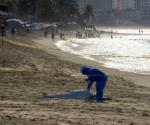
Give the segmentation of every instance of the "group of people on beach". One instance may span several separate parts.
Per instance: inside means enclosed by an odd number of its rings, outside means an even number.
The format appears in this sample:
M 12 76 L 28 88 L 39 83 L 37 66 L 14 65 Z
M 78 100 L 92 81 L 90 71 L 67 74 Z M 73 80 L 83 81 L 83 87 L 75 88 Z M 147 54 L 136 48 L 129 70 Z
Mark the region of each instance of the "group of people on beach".
M 6 35 L 6 23 L 4 22 L 2 22 L 0 26 L 0 31 L 2 40 L 1 38 L 1 44 L 3 47 L 4 42 L 3 39 Z M 15 34 L 15 28 L 11 28 L 11 34 L 14 38 Z
M 19 29 L 18 29 L 15 27 L 9 27 L 7 23 L 6 22 L 7 21 L 2 22 L 0 28 L 2 38 L 3 37 L 9 34 L 10 32 L 11 36 L 15 37 L 17 34 L 18 31 L 19 33 L 24 31 L 24 27 L 22 27 Z
M 60 36 L 60 40 L 65 40 L 65 36 L 64 33 L 61 32 L 59 33 L 58 32 L 57 30 L 51 30 L 51 39 L 54 41 L 57 34 L 59 34 L 59 36 Z M 47 38 L 48 34 L 48 29 L 45 29 L 44 32 L 44 37 Z
M 139 34 L 143 34 L 143 30 L 140 30 L 139 28 Z

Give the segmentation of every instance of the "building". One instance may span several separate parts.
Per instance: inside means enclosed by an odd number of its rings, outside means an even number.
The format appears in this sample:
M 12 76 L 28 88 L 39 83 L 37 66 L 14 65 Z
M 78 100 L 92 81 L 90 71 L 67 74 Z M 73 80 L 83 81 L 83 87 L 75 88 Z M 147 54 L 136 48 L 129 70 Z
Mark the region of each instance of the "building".
M 137 0 L 113 0 L 112 8 L 115 9 L 121 10 L 132 9 L 136 9 L 137 7 Z
M 101 11 L 113 10 L 112 9 L 112 2 L 114 1 L 110 0 L 100 0 L 100 7 Z
M 138 16 L 141 17 L 150 17 L 150 0 L 113 0 L 112 4 L 112 8 L 118 10 L 130 10 L 128 9 L 135 11 L 136 11 L 136 14 L 138 11 Z
M 101 22 L 105 22 L 105 23 L 110 20 L 117 20 L 118 17 L 118 19 L 136 21 L 142 21 L 140 22 L 147 21 L 142 19 L 150 18 L 150 0 L 76 0 L 78 1 L 79 9 L 81 13 L 83 12 L 87 4 L 91 5 L 93 7 L 95 14 L 95 16 L 94 21 L 98 23 Z
M 146 17 L 150 18 L 150 0 L 137 0 L 137 9 L 142 13 L 140 14 L 144 17 Z

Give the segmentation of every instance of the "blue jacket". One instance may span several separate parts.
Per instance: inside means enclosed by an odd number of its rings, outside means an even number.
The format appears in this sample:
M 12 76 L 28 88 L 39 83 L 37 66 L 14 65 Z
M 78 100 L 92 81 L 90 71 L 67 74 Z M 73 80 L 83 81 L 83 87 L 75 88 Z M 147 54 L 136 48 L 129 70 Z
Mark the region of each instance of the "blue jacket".
M 81 69 L 81 73 L 88 76 L 87 82 L 88 80 L 88 85 L 87 89 L 89 90 L 94 82 L 96 82 L 96 90 L 101 90 L 102 91 L 103 90 L 107 80 L 107 75 L 103 72 L 100 70 L 95 68 L 83 67 Z

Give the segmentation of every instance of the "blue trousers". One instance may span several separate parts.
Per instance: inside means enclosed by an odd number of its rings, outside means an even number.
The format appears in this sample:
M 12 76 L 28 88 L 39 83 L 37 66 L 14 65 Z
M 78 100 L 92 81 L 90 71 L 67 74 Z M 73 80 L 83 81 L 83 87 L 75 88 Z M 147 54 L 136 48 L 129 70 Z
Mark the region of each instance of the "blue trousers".
M 96 81 L 96 101 L 100 101 L 103 100 L 103 92 L 106 85 L 107 79 L 107 77 L 104 77 L 100 79 L 101 80 Z

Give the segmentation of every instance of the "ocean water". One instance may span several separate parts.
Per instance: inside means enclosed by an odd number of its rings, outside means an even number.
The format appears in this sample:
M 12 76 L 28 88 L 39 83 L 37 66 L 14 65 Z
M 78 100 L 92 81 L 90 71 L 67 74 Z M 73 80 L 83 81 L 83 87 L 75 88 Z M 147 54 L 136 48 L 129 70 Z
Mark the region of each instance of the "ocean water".
M 100 38 L 82 39 L 75 39 L 73 38 L 66 41 L 58 41 L 56 44 L 57 47 L 69 53 L 75 54 L 87 59 L 100 63 L 105 67 L 117 69 L 121 71 L 125 71 L 137 73 L 150 75 L 150 30 L 142 30 L 147 32 L 146 33 L 145 35 L 140 35 L 138 34 L 138 30 L 132 29 L 131 30 L 119 29 L 117 32 L 123 33 L 132 32 L 127 35 L 115 35 L 113 39 L 110 38 L 110 36 Z
M 115 33 L 119 33 L 132 34 L 139 34 L 139 30 L 141 30 L 142 32 L 142 29 L 144 34 L 148 35 L 149 34 L 150 36 L 150 29 L 148 28 L 143 28 L 145 29 L 139 28 L 140 29 L 134 28 L 133 29 L 127 28 L 108 28 L 103 27 L 99 28 L 96 28 L 99 30 L 112 32 L 113 31 Z

